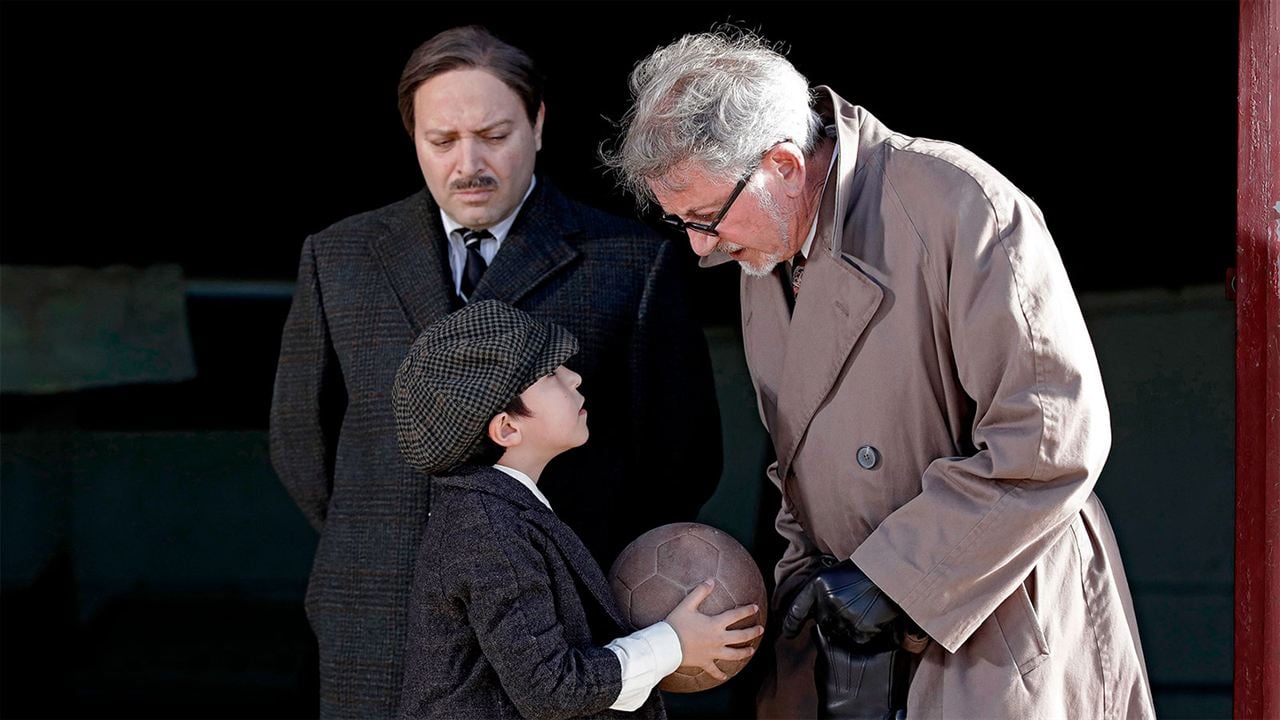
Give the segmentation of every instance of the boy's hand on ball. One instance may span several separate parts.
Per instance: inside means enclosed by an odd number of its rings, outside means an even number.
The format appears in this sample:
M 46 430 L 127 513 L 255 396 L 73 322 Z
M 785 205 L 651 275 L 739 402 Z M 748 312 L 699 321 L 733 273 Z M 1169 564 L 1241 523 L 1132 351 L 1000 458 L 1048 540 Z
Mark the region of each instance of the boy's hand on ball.
M 763 634 L 764 628 L 759 624 L 740 629 L 727 629 L 732 625 L 750 617 L 758 612 L 758 606 L 752 604 L 735 607 L 716 615 L 705 615 L 697 609 L 715 588 L 715 579 L 709 579 L 695 587 L 664 619 L 676 631 L 683 656 L 681 665 L 687 667 L 699 667 L 714 679 L 722 681 L 728 677 L 716 664 L 715 660 L 745 660 L 755 653 L 754 647 L 731 647 L 751 641 Z
M 626 620 L 635 627 L 643 628 L 666 619 L 677 635 L 683 654 L 681 666 L 661 680 L 658 687 L 665 692 L 682 693 L 700 692 L 717 686 L 743 669 L 753 655 L 730 645 L 758 646 L 762 640 L 761 630 L 750 627 L 765 625 L 768 613 L 767 596 L 763 577 L 753 557 L 734 538 L 713 527 L 697 523 L 671 523 L 645 532 L 626 547 L 608 572 L 610 587 Z M 711 653 L 698 650 L 698 645 L 714 648 L 716 656 L 708 663 Z

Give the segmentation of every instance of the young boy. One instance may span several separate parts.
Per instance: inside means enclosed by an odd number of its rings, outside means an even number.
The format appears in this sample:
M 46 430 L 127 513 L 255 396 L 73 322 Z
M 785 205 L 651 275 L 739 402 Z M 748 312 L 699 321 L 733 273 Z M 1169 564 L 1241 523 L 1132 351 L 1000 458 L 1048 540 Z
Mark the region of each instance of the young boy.
M 472 718 L 665 717 L 656 683 L 680 666 L 699 666 L 716 678 L 725 677 L 713 660 L 749 658 L 753 649 L 729 647 L 760 636 L 762 626 L 730 631 L 726 627 L 757 612 L 755 605 L 741 606 L 715 616 L 703 616 L 696 608 L 711 591 L 710 581 L 693 590 L 662 622 L 634 632 L 617 608 L 604 574 L 573 531 L 559 520 L 536 485 L 544 467 L 555 456 L 588 440 L 580 377 L 562 364 L 577 351 L 577 339 L 558 326 L 541 323 L 514 307 L 492 300 L 467 305 L 424 330 L 398 370 L 393 391 L 399 445 L 410 466 L 432 477 L 431 507 L 418 558 L 410 606 L 410 623 L 400 714 L 401 718 Z

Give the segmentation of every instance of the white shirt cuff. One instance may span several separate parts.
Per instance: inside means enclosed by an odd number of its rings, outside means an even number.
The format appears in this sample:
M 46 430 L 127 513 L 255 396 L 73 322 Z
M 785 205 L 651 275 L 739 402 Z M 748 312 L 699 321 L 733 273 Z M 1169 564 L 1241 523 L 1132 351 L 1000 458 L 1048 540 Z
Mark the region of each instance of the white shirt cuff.
M 634 711 L 644 703 L 655 686 L 680 666 L 682 655 L 678 636 L 672 627 L 664 620 L 624 637 L 616 639 L 605 646 L 618 656 L 621 666 L 622 690 L 610 710 Z

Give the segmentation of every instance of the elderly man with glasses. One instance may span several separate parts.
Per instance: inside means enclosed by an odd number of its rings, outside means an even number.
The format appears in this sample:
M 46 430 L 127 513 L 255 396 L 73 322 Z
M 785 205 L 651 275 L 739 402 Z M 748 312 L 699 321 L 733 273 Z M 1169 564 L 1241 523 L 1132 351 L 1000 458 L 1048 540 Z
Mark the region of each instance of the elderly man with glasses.
M 826 87 L 813 88 L 789 62 L 757 37 L 739 33 L 689 35 L 640 61 L 631 78 L 633 98 L 619 141 L 604 157 L 641 201 L 656 201 L 706 264 L 739 262 L 745 351 L 764 423 L 777 453 L 767 475 L 783 492 L 775 526 L 789 544 L 776 569 L 779 637 L 775 677 L 760 691 L 760 716 L 961 718 L 1152 717 L 1154 712 L 1130 596 L 1110 522 L 1092 490 L 1110 448 L 1109 416 L 1100 374 L 1079 307 L 1037 205 L 995 170 L 961 146 L 897 134 Z M 813 620 L 812 639 L 800 635 Z

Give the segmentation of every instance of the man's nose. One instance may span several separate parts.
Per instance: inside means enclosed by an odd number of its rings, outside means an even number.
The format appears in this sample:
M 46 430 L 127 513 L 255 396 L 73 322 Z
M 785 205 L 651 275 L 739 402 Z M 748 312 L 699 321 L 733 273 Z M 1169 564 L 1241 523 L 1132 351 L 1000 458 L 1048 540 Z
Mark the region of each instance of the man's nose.
M 484 160 L 483 149 L 475 141 L 468 139 L 464 139 L 460 144 L 459 170 L 463 176 L 471 177 L 484 168 Z
M 718 243 L 718 238 L 693 230 L 686 230 L 692 249 L 698 256 L 703 257 L 710 255 L 715 249 Z
M 571 388 L 575 389 L 581 386 L 582 380 L 581 375 L 567 368 L 565 368 Z

